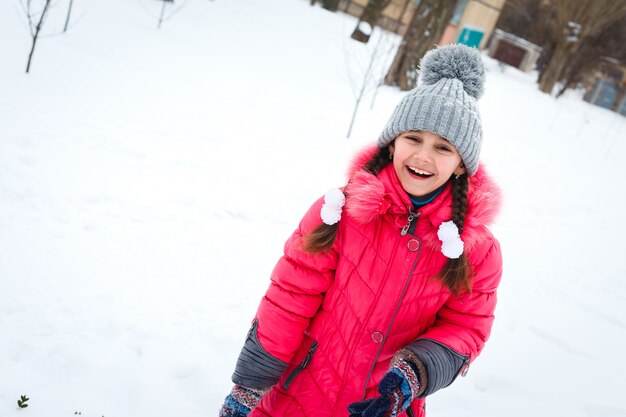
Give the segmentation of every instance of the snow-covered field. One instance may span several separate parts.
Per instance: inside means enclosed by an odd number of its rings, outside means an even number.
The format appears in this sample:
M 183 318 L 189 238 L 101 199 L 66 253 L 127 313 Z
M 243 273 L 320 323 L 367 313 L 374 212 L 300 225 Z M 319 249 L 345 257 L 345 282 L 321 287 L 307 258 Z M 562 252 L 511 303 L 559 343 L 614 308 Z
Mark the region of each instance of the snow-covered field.
M 230 375 L 252 317 L 283 243 L 309 205 L 330 187 L 342 185 L 349 159 L 357 149 L 375 140 L 402 93 L 394 88 L 381 87 L 371 108 L 372 92 L 363 101 L 351 139 L 345 137 L 353 107 L 353 80 L 360 80 L 367 48 L 348 38 L 356 20 L 311 6 L 307 0 L 189 0 L 158 32 L 155 25 L 161 3 L 151 0 L 75 1 L 76 23 L 66 35 L 41 38 L 30 75 L 23 74 L 30 41 L 18 0 L 0 1 L 0 416 L 70 416 L 101 417 L 214 416 L 230 386 Z M 485 130 L 484 161 L 504 189 L 505 205 L 494 231 L 503 245 L 505 269 L 492 339 L 467 376 L 428 400 L 429 417 L 521 416 L 626 417 L 623 350 L 626 343 L 626 291 L 624 194 L 621 182 L 626 144 L 625 118 L 583 102 L 576 91 L 557 101 L 536 91 L 533 75 L 502 67 L 485 56 L 488 72 L 487 91 L 481 102 Z M 47 24 L 47 33 L 62 28 L 66 3 L 58 1 Z M 30 397 L 28 409 L 18 409 L 15 401 L 22 395 Z

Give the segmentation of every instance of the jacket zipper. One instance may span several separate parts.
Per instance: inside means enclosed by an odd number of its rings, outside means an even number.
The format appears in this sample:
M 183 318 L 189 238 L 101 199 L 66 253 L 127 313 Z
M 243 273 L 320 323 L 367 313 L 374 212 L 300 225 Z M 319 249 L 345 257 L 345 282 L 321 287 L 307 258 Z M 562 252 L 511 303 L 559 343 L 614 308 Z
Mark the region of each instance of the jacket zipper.
M 311 360 L 313 355 L 318 347 L 318 342 L 314 341 L 311 346 L 306 356 L 302 362 L 289 374 L 283 385 L 284 390 L 288 389 L 291 384 L 298 374 L 307 367 Z
M 365 381 L 362 397 L 363 401 L 365 398 L 368 384 L 378 357 L 393 325 L 401 304 L 409 285 L 421 253 L 421 243 L 411 269 L 395 309 L 390 323 L 377 351 Z M 403 236 L 407 234 L 413 223 L 419 216 L 419 212 L 415 213 L 409 207 L 409 213 L 406 225 L 401 229 L 400 234 Z
M 413 222 L 413 221 L 417 219 L 421 213 L 422 212 L 413 212 L 410 207 L 409 210 L 409 214 L 407 220 L 407 224 L 402 228 L 400 232 L 401 236 L 405 236 L 409 231 Z

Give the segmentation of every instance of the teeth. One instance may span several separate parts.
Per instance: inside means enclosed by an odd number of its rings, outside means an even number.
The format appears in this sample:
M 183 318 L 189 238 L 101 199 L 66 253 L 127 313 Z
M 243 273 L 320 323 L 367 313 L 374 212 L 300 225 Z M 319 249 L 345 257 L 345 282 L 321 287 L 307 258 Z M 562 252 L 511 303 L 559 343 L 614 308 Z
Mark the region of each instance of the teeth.
M 424 175 L 428 176 L 435 175 L 427 171 L 425 171 L 415 168 L 409 166 L 408 168 L 415 173 L 419 175 Z

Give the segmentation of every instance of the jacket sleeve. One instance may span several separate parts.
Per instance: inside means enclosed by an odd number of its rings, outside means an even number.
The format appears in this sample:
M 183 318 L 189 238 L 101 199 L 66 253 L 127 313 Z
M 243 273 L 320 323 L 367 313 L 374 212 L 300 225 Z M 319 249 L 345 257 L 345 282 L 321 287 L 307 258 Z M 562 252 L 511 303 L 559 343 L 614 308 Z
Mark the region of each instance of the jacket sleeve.
M 260 303 L 250 332 L 239 357 L 233 378 L 233 382 L 250 387 L 268 386 L 277 382 L 286 369 L 290 360 L 303 341 L 305 331 L 311 318 L 316 314 L 323 300 L 323 296 L 333 281 L 338 257 L 336 249 L 338 237 L 330 251 L 319 253 L 309 253 L 302 250 L 302 238 L 321 223 L 320 212 L 323 202 L 323 197 L 310 208 L 284 246 L 284 254 L 277 263 L 271 275 L 270 285 Z
M 466 369 L 482 350 L 489 336 L 494 318 L 494 312 L 496 304 L 496 292 L 502 273 L 502 259 L 499 243 L 491 235 L 483 250 L 478 250 L 470 260 L 474 274 L 471 293 L 459 296 L 451 296 L 439 311 L 436 319 L 432 326 L 416 340 L 407 346 L 419 359 L 427 374 L 425 378 L 429 383 L 421 398 L 451 384 L 458 375 Z M 478 262 L 471 262 L 474 258 Z

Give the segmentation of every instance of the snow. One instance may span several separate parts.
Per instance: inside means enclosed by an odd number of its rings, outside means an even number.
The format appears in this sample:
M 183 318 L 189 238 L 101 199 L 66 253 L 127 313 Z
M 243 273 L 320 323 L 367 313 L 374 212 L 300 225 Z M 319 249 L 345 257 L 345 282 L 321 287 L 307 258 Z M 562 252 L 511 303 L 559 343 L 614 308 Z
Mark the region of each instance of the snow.
M 344 174 L 355 151 L 376 138 L 403 93 L 387 86 L 370 93 L 357 115 L 351 139 L 344 138 L 355 102 L 349 80 L 364 67 L 346 55 L 366 55 L 369 47 L 349 39 L 357 20 L 312 6 L 305 0 L 189 1 L 157 31 L 158 1 L 83 0 L 74 4 L 75 23 L 65 35 L 40 39 L 29 76 L 24 74 L 30 41 L 18 0 L 0 2 L 0 386 L 0 416 L 197 416 L 214 415 L 231 386 L 230 375 L 253 315 L 284 242 L 310 204 L 330 188 L 344 185 Z M 428 416 L 625 416 L 623 347 L 626 343 L 626 268 L 622 260 L 626 230 L 622 216 L 625 197 L 620 184 L 625 146 L 624 117 L 583 102 L 576 90 L 557 100 L 537 91 L 534 76 L 501 65 L 484 56 L 488 71 L 486 92 L 480 103 L 484 128 L 483 162 L 504 188 L 505 204 L 494 230 L 503 247 L 505 266 L 492 338 L 467 375 L 428 399 Z M 44 32 L 58 32 L 65 18 L 63 1 L 54 6 Z M 30 397 L 28 409 L 16 408 L 21 394 Z
M 371 24 L 367 22 L 362 21 L 357 23 L 357 26 L 360 32 L 367 36 L 371 36 L 373 29 Z

